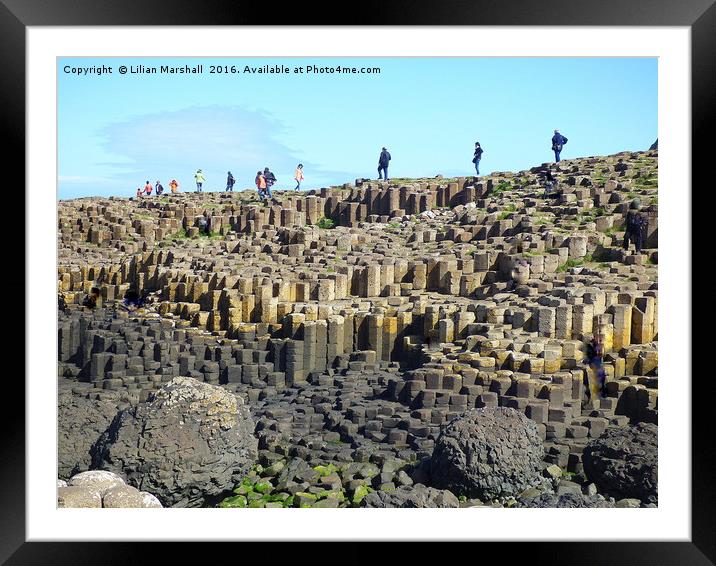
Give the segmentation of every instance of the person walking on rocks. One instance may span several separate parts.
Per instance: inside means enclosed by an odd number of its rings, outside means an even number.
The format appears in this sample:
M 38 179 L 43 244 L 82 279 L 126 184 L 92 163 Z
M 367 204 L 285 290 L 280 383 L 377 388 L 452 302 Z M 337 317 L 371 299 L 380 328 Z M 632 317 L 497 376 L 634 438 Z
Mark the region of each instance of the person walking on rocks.
M 585 362 L 590 367 L 590 372 L 587 372 L 587 390 L 589 400 L 593 400 L 599 395 L 606 396 L 606 372 L 603 365 L 604 348 L 603 341 L 603 335 L 600 327 L 598 331 L 587 344 L 587 352 Z
M 155 184 L 155 187 L 156 195 L 159 196 L 163 193 L 164 189 L 159 180 L 157 180 Z
M 557 193 L 558 184 L 557 180 L 549 169 L 541 170 L 538 175 L 544 187 L 545 192 L 543 198 L 553 198 L 559 195 Z
M 265 193 L 268 198 L 274 199 L 271 189 L 271 187 L 275 184 L 277 180 L 273 172 L 272 173 L 267 166 L 264 170 L 263 175 L 265 179 Z
M 636 252 L 639 253 L 641 252 L 646 224 L 646 216 L 640 211 L 641 204 L 639 199 L 634 199 L 630 204 L 630 208 L 627 214 L 625 224 L 626 229 L 623 242 L 623 249 L 628 250 L 631 241 L 635 244 Z
M 388 179 L 388 168 L 391 158 L 390 154 L 385 147 L 383 147 L 379 157 L 378 171 L 379 175 L 379 180 L 383 178 L 387 181 Z
M 144 190 L 147 196 L 150 196 L 152 192 L 153 188 L 152 184 L 147 180 L 145 185 Z
M 205 183 L 205 178 L 203 173 L 201 169 L 198 169 L 195 174 L 194 176 L 197 188 L 196 192 L 202 192 L 202 188 L 204 181 Z
M 472 161 L 474 164 L 477 176 L 481 175 L 479 171 L 479 166 L 481 158 L 483 151 L 479 142 L 475 142 L 474 156 Z
M 300 188 L 301 182 L 302 182 L 304 178 L 303 171 L 303 165 L 299 163 L 296 169 L 294 177 L 297 182 L 297 184 L 294 190 L 298 191 Z
M 255 182 L 260 200 L 264 200 L 265 196 L 266 188 L 266 179 L 261 171 L 257 171 Z
M 170 189 L 172 193 L 172 194 L 176 194 L 178 191 L 178 186 L 179 186 L 178 182 L 174 179 L 172 179 L 169 184 Z
M 233 187 L 235 183 L 235 179 L 230 171 L 228 171 L 227 176 L 227 180 L 226 191 L 229 192 L 233 192 Z
M 136 196 L 137 198 L 141 198 L 143 196 L 143 192 L 141 187 L 138 187 L 136 192 Z
M 564 145 L 568 142 L 568 139 L 561 134 L 556 128 L 552 137 L 552 149 L 555 155 L 555 162 L 560 162 L 560 155 Z

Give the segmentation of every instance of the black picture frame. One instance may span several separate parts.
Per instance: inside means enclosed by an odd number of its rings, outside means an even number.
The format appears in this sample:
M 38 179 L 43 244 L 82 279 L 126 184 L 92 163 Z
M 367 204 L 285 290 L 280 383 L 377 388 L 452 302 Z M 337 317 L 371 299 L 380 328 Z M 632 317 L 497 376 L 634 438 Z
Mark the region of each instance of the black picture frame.
M 121 0 L 0 0 L 0 54 L 5 82 L 0 90 L 2 121 L 6 146 L 4 157 L 24 183 L 25 143 L 25 39 L 27 26 L 104 25 L 233 25 L 282 24 L 444 25 L 673 26 L 688 26 L 691 30 L 693 186 L 711 187 L 707 135 L 712 132 L 710 111 L 715 92 L 716 10 L 712 0 L 543 0 L 537 1 L 444 0 L 438 4 L 424 0 L 383 2 L 365 1 L 344 12 L 336 3 L 287 4 L 278 9 L 278 5 L 225 0 Z M 464 549 L 476 560 L 488 549 L 508 559 L 508 563 L 589 565 L 618 564 L 666 564 L 697 565 L 716 564 L 716 526 L 714 522 L 716 495 L 713 467 L 709 465 L 716 455 L 707 420 L 715 381 L 707 374 L 692 395 L 692 542 L 611 543 L 607 542 L 527 543 L 483 543 L 479 550 L 463 546 L 449 549 L 449 558 Z M 18 412 L 13 418 L 6 416 L 0 444 L 0 561 L 9 564 L 124 564 L 149 561 L 147 546 L 139 543 L 25 543 L 25 490 L 25 453 L 24 408 L 25 390 L 23 380 L 4 379 L 5 398 L 17 400 Z M 394 549 L 373 550 L 373 543 L 352 543 L 355 549 L 340 550 L 341 562 L 362 563 L 392 561 Z M 270 561 L 298 559 L 304 552 L 287 551 L 277 545 L 271 545 Z M 400 549 L 395 558 L 400 560 L 425 558 L 423 545 Z M 185 556 L 187 547 L 162 544 L 160 550 L 166 563 L 176 549 Z M 691 352 L 682 353 L 689 360 L 682 375 L 665 377 L 683 380 L 691 379 Z M 261 547 L 255 544 L 241 554 L 263 553 Z M 28 298 L 19 282 L 10 292 Z M 683 186 L 668 189 L 690 191 L 686 177 Z M 585 525 L 591 534 L 599 525 Z M 342 13 L 350 13 L 351 21 L 343 20 Z

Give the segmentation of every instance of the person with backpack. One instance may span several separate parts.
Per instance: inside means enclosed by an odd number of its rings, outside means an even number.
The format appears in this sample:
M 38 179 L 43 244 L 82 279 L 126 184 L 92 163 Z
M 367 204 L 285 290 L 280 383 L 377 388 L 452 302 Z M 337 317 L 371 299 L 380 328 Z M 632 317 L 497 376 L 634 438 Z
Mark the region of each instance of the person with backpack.
M 271 172 L 267 166 L 264 170 L 263 175 L 265 179 L 265 192 L 267 197 L 275 200 L 272 193 L 271 188 L 277 181 L 277 180 L 273 172 Z
M 301 183 L 304 178 L 303 173 L 303 165 L 299 163 L 296 169 L 294 177 L 297 182 L 297 185 L 294 190 L 298 191 L 300 188 Z
M 390 154 L 385 147 L 383 147 L 379 157 L 378 171 L 379 175 L 379 181 L 384 175 L 384 180 L 388 181 L 388 168 L 391 158 Z
M 147 196 L 150 196 L 152 192 L 153 188 L 152 184 L 147 180 L 144 189 L 144 191 Z
M 176 194 L 178 191 L 178 186 L 179 186 L 178 182 L 174 179 L 172 179 L 169 184 L 170 189 L 172 193 L 172 194 Z
M 554 134 L 552 138 L 552 149 L 555 155 L 555 162 L 560 162 L 560 155 L 564 145 L 568 142 L 568 139 L 561 134 L 558 129 L 554 129 Z
M 479 176 L 480 174 L 479 169 L 479 165 L 483 151 L 479 142 L 475 142 L 474 156 L 472 161 L 475 165 L 476 175 Z
M 233 187 L 235 183 L 235 179 L 230 171 L 228 171 L 226 190 L 228 192 L 233 192 Z
M 635 244 L 636 252 L 640 254 L 643 243 L 644 233 L 646 229 L 647 219 L 645 215 L 640 211 L 641 205 L 639 199 L 635 199 L 630 203 L 630 207 L 626 217 L 625 226 L 626 229 L 623 242 L 623 249 L 628 250 L 631 241 Z
M 201 169 L 198 169 L 195 174 L 194 176 L 197 188 L 196 192 L 202 192 L 202 188 L 204 181 L 205 183 L 205 178 L 203 173 Z
M 155 184 L 155 191 L 157 196 L 159 196 L 163 193 L 164 189 L 159 180 L 157 180 Z

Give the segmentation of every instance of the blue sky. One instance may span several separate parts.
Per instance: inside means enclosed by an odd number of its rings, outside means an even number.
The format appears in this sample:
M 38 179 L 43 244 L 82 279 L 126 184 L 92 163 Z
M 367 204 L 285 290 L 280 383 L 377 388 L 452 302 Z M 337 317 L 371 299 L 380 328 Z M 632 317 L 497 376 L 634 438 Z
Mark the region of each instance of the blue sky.
M 474 141 L 480 141 L 484 150 L 480 173 L 526 169 L 552 159 L 549 140 L 556 127 L 569 139 L 562 158 L 615 153 L 624 150 L 646 150 L 657 137 L 657 58 L 335 58 L 58 58 L 58 91 L 59 197 L 63 199 L 94 195 L 130 196 L 146 181 L 178 179 L 182 190 L 194 190 L 193 173 L 201 167 L 207 180 L 203 190 L 223 190 L 228 169 L 237 179 L 235 190 L 252 187 L 256 170 L 269 166 L 278 178 L 277 188 L 293 188 L 292 178 L 296 163 L 304 163 L 306 189 L 353 181 L 357 177 L 377 177 L 377 161 L 382 145 L 391 151 L 390 177 L 471 175 Z M 291 69 L 311 64 L 321 66 L 381 67 L 381 74 L 208 74 L 209 65 L 261 66 L 284 65 Z M 199 65 L 205 67 L 202 75 L 118 74 L 118 66 Z M 78 67 L 113 66 L 113 74 L 80 76 L 62 72 L 66 65 Z

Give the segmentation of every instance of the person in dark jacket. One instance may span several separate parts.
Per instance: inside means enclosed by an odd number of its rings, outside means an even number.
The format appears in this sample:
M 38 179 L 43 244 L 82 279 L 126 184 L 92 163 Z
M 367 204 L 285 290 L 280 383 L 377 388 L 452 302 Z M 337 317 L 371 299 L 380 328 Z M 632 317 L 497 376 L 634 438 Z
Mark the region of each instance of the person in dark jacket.
M 548 168 L 543 170 L 538 173 L 538 177 L 540 181 L 544 188 L 544 193 L 543 198 L 553 198 L 559 196 L 557 192 L 558 186 L 558 182 L 550 170 Z
M 479 142 L 475 142 L 474 156 L 472 161 L 475 165 L 476 175 L 479 176 L 480 174 L 479 169 L 479 165 L 483 151 Z
M 265 177 L 266 188 L 265 192 L 266 196 L 274 200 L 273 193 L 272 195 L 271 187 L 275 184 L 277 180 L 273 172 L 270 171 L 268 167 L 265 167 L 263 173 L 264 179 Z
M 388 168 L 391 158 L 390 154 L 384 146 L 379 157 L 379 163 L 378 167 L 379 179 L 384 178 L 387 182 L 388 178 Z
M 589 367 L 591 371 L 586 374 L 587 395 L 589 400 L 595 400 L 597 395 L 606 396 L 606 373 L 603 362 L 604 352 L 604 346 L 603 335 L 599 332 L 586 344 L 586 358 L 584 361 Z
M 91 310 L 96 308 L 100 299 L 100 290 L 96 287 L 92 287 L 91 291 L 84 299 L 82 305 L 87 308 Z
M 233 187 L 235 183 L 235 179 L 230 171 L 228 171 L 227 176 L 227 180 L 226 191 L 231 192 L 233 192 Z
M 628 251 L 630 242 L 634 242 L 637 254 L 641 252 L 647 221 L 646 216 L 640 211 L 641 205 L 639 199 L 634 199 L 630 204 L 630 208 L 627 214 L 625 224 L 625 233 L 623 243 L 623 249 Z
M 560 134 L 559 130 L 555 129 L 554 134 L 552 138 L 552 149 L 555 155 L 555 162 L 560 162 L 560 155 L 564 145 L 568 142 L 567 138 Z
M 159 180 L 157 180 L 155 184 L 155 189 L 156 195 L 162 195 L 164 189 Z

